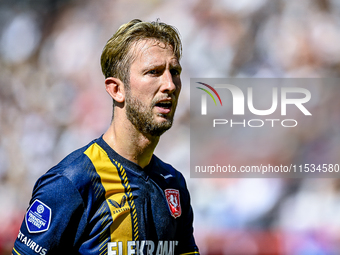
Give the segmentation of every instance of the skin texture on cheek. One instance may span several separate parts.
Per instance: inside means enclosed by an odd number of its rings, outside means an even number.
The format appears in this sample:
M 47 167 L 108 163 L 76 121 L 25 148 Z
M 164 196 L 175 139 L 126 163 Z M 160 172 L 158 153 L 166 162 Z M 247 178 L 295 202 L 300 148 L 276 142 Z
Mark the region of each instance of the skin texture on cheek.
M 156 121 L 152 111 L 154 103 L 151 104 L 151 106 L 147 106 L 140 101 L 137 97 L 133 97 L 127 90 L 126 97 L 126 114 L 128 119 L 135 127 L 139 131 L 144 134 L 148 134 L 154 136 L 160 136 L 172 126 L 173 120 L 173 115 L 169 117 L 162 121 Z

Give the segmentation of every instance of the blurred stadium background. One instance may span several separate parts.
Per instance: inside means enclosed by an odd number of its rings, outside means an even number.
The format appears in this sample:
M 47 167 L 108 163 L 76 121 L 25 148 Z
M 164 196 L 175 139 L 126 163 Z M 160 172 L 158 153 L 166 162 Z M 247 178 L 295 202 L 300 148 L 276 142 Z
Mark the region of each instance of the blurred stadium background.
M 109 125 L 111 114 L 111 101 L 104 89 L 104 79 L 100 69 L 99 58 L 105 42 L 120 25 L 134 18 L 153 21 L 157 18 L 178 28 L 183 39 L 184 53 L 181 63 L 184 70 L 182 78 L 183 88 L 177 112 L 176 124 L 161 140 L 156 153 L 164 160 L 171 163 L 186 176 L 195 214 L 195 235 L 202 255 L 285 255 L 317 255 L 340 254 L 340 181 L 336 179 L 189 179 L 189 90 L 190 78 L 257 77 L 287 78 L 292 77 L 338 77 L 340 73 L 340 0 L 192 0 L 184 1 L 148 0 L 144 1 L 136 0 L 52 0 L 0 0 L 0 254 L 9 254 L 23 218 L 35 181 L 52 166 L 73 150 L 82 146 L 103 133 Z M 331 153 L 340 156 L 338 145 L 340 141 L 340 90 L 335 88 L 327 97 L 325 114 L 334 120 L 334 126 L 319 125 L 302 133 L 292 133 L 292 141 L 281 147 L 280 154 L 292 158 L 320 157 Z M 262 155 L 267 161 L 275 162 L 275 153 Z

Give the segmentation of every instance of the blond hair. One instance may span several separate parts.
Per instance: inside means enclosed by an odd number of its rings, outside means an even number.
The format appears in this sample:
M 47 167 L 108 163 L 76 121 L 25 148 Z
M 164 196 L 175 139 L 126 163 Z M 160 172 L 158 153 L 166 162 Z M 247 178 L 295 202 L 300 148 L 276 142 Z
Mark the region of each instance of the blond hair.
M 175 27 L 158 21 L 150 22 L 144 22 L 138 19 L 135 19 L 122 25 L 112 37 L 107 42 L 103 50 L 101 57 L 101 67 L 105 78 L 112 77 L 118 78 L 124 82 L 128 87 L 130 71 L 129 73 L 130 66 L 133 60 L 133 55 L 130 51 L 133 44 L 146 39 L 154 39 L 166 44 L 167 45 L 171 45 L 175 56 L 179 59 L 181 58 L 182 50 L 182 46 L 178 31 Z

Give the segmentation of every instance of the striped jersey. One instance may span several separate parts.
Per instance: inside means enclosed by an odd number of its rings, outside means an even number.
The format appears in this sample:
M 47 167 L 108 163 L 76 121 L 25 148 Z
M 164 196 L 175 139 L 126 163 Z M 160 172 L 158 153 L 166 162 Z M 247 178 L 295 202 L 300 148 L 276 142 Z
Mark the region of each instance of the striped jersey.
M 138 165 L 124 158 L 118 154 L 100 137 L 84 147 L 73 152 L 39 179 L 34 186 L 32 197 L 13 249 L 13 254 L 65 254 L 114 255 L 147 254 L 152 255 L 199 254 L 193 235 L 193 214 L 190 202 L 190 197 L 182 174 L 153 155 L 150 164 L 143 169 Z

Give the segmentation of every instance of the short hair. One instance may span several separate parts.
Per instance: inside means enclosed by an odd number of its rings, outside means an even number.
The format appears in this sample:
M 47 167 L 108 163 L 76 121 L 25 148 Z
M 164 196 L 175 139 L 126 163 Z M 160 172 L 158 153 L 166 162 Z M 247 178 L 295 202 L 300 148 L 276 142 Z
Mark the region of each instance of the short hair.
M 175 56 L 180 60 L 182 53 L 182 46 L 178 30 L 173 26 L 163 23 L 158 20 L 151 22 L 144 22 L 138 19 L 135 19 L 122 25 L 112 37 L 107 42 L 103 50 L 101 57 L 101 67 L 105 78 L 112 77 L 118 78 L 128 85 L 129 81 L 130 67 L 132 61 L 133 54 L 131 54 L 130 50 L 133 44 L 146 39 L 155 39 L 167 45 L 171 45 Z

